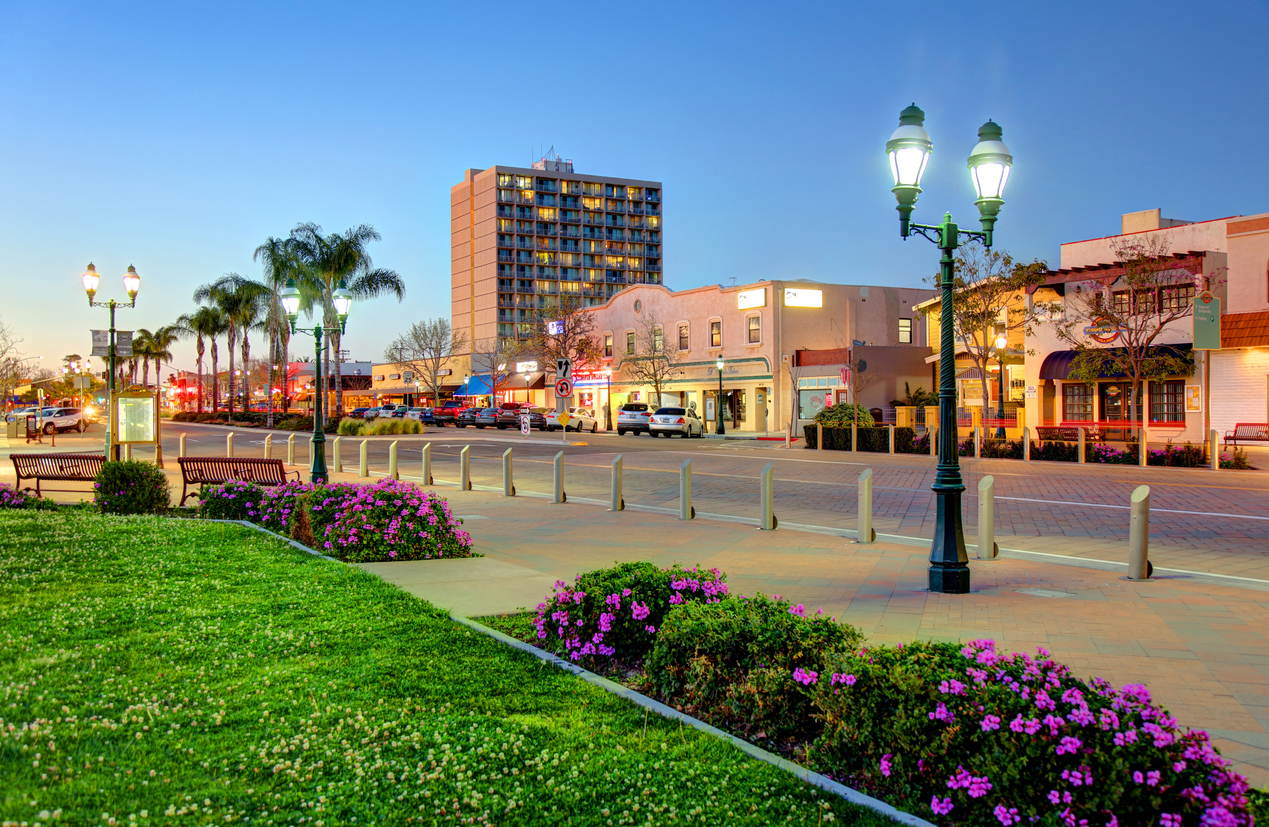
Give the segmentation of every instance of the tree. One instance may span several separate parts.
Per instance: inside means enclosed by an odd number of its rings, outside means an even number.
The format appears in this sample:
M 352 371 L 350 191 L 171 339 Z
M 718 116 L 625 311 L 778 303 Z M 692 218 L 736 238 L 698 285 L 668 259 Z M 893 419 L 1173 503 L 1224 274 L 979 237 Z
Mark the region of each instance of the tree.
M 366 300 L 390 293 L 400 301 L 405 297 L 404 281 L 394 270 L 375 269 L 366 248 L 370 242 L 381 240 L 381 236 L 371 225 L 360 225 L 340 234 L 323 235 L 321 226 L 311 223 L 298 224 L 291 232 L 287 247 L 298 261 L 301 278 L 297 280 L 302 296 L 302 306 L 307 313 L 315 306 L 321 306 L 324 328 L 338 328 L 338 321 L 333 302 L 333 294 L 342 279 L 355 300 Z M 334 356 L 335 412 L 342 412 L 343 396 L 339 355 L 342 335 L 337 330 L 329 335 L 330 346 L 325 356 L 325 375 L 330 375 L 331 352 Z
M 487 339 L 477 341 L 476 345 L 472 348 L 471 359 L 472 378 L 479 374 L 488 375 L 492 406 L 497 404 L 497 393 L 502 384 L 514 371 L 514 360 L 517 355 L 512 345 L 502 338 L 495 336 Z
M 568 359 L 575 366 L 598 362 L 601 348 L 596 340 L 594 314 L 585 310 L 582 299 L 574 294 L 550 298 L 545 306 L 534 309 L 529 316 L 531 332 L 528 338 L 521 341 L 521 352 L 525 357 L 538 361 L 542 371 L 553 372 L 558 359 Z
M 194 292 L 194 300 L 198 302 L 208 302 L 219 309 L 224 319 L 229 356 L 229 365 L 226 380 L 228 384 L 228 411 L 231 417 L 234 409 L 235 385 L 234 375 L 235 347 L 240 333 L 245 338 L 254 325 L 259 325 L 260 309 L 269 289 L 262 284 L 234 273 L 228 273 L 216 281 L 201 286 Z M 215 361 L 215 348 L 213 344 L 213 364 Z
M 289 345 L 290 331 L 279 297 L 289 278 L 294 278 L 298 282 L 302 281 L 301 263 L 288 239 L 281 239 L 270 236 L 264 243 L 257 247 L 253 255 L 254 260 L 261 262 L 264 276 L 264 283 L 269 286 L 271 293 L 265 322 L 269 337 L 269 368 L 267 397 L 270 401 L 267 414 L 266 427 L 272 427 L 273 421 L 272 388 L 285 383 L 285 379 L 278 381 L 278 370 L 281 365 L 282 377 L 286 376 L 287 353 Z
M 956 257 L 954 281 L 953 329 L 956 341 L 979 370 L 984 414 L 990 406 L 988 371 L 990 360 L 998 358 L 995 342 L 997 336 L 1020 330 L 1030 337 L 1037 321 L 1048 318 L 1047 305 L 1027 305 L 1027 291 L 1043 283 L 1047 276 L 1047 264 L 1037 260 L 1029 264 L 1017 263 L 1006 251 L 969 245 L 960 248 Z M 925 305 L 924 313 L 941 314 L 941 302 Z M 939 280 L 933 276 L 929 282 L 937 288 Z
M 21 354 L 19 347 L 21 340 L 14 335 L 11 329 L 0 320 L 0 405 L 7 405 L 12 397 L 15 387 L 20 384 L 25 371 Z
M 133 345 L 134 363 L 138 360 L 142 363 L 142 385 L 148 387 L 148 372 L 154 346 L 153 333 L 146 328 L 140 328 L 134 333 L 132 347 Z M 135 382 L 135 370 L 133 378 Z
M 660 405 L 664 386 L 674 377 L 682 373 L 681 365 L 682 361 L 677 348 L 667 347 L 663 327 L 654 312 L 641 311 L 636 323 L 634 352 L 621 354 L 620 366 L 628 379 L 642 385 L 651 386 L 655 395 L 655 407 Z
M 182 315 L 177 321 L 175 329 L 179 336 L 191 336 L 195 338 L 196 355 L 199 383 L 197 410 L 202 413 L 204 405 L 203 359 L 206 341 L 210 339 L 212 346 L 213 372 L 213 388 L 215 384 L 216 337 L 223 331 L 223 320 L 218 310 L 212 307 L 201 307 L 193 312 Z
M 1169 255 L 1167 239 L 1135 236 L 1113 241 L 1111 245 L 1117 264 L 1106 275 L 1066 286 L 1064 317 L 1055 323 L 1055 334 L 1076 351 L 1068 376 L 1091 385 L 1101 376 L 1123 375 L 1130 383 L 1128 412 L 1131 420 L 1143 420 L 1140 395 L 1144 382 L 1161 380 L 1169 376 L 1192 374 L 1194 366 L 1192 353 L 1153 345 L 1169 325 L 1192 314 L 1194 293 L 1211 287 L 1212 277 L 1177 268 L 1177 262 Z M 1107 348 L 1090 339 L 1090 327 L 1115 343 Z
M 399 336 L 385 348 L 384 356 L 385 360 L 409 369 L 417 376 L 423 377 L 435 403 L 439 403 L 441 388 L 440 372 L 447 361 L 466 348 L 466 337 L 463 332 L 452 330 L 450 321 L 442 317 L 415 322 L 406 333 Z
M 164 362 L 170 363 L 173 359 L 171 348 L 179 339 L 178 327 L 175 323 L 160 327 L 151 334 L 150 358 L 154 361 L 156 373 L 156 387 L 162 387 L 161 369 Z

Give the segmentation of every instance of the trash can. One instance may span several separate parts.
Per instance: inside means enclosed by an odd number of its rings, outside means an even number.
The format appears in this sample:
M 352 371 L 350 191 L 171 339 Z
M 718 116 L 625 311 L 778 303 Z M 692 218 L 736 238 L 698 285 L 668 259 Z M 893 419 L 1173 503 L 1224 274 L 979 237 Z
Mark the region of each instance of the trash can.
M 20 426 L 16 417 L 11 416 L 6 418 L 6 437 L 12 440 L 20 437 Z

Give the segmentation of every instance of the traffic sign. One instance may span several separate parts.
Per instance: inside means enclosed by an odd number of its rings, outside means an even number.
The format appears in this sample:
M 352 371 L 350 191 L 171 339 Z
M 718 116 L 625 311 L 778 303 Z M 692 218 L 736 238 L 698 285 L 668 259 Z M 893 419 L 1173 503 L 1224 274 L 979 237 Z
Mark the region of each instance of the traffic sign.
M 530 420 L 530 416 L 526 414 L 523 414 L 519 416 L 520 430 L 523 435 L 529 435 L 531 429 Z
M 557 369 L 556 374 L 558 380 L 572 380 L 572 375 L 571 369 L 572 365 L 571 360 L 567 358 L 557 358 Z
M 557 418 L 561 426 L 565 428 L 571 419 L 570 415 L 566 412 L 561 412 Z
M 566 378 L 561 378 L 555 384 L 555 392 L 557 398 L 568 398 L 572 396 L 573 388 L 573 384 L 571 380 Z

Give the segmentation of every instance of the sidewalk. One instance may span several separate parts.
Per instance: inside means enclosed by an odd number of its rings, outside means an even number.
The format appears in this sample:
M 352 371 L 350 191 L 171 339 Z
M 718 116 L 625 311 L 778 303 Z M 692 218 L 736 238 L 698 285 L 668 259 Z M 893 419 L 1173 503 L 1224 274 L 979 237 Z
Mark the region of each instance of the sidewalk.
M 1210 730 L 1222 750 L 1259 787 L 1269 786 L 1269 610 L 1263 592 L 1172 576 L 1131 583 L 1115 572 L 1023 559 L 971 560 L 973 593 L 959 597 L 926 592 L 927 550 L 898 544 L 857 545 L 840 538 L 783 529 L 768 533 L 735 523 L 700 520 L 685 522 L 664 515 L 631 511 L 613 513 L 589 504 L 551 504 L 539 498 L 504 498 L 492 493 L 440 487 L 486 557 L 463 560 L 366 564 L 362 567 L 435 604 L 464 615 L 503 613 L 536 606 L 557 579 L 571 580 L 577 573 L 623 561 L 639 560 L 716 567 L 726 572 L 734 593 L 778 593 L 859 627 L 871 641 L 895 643 L 916 639 L 963 640 L 989 636 L 1014 652 L 1044 646 L 1081 676 L 1102 676 L 1118 684 L 1143 682 L 1184 724 Z

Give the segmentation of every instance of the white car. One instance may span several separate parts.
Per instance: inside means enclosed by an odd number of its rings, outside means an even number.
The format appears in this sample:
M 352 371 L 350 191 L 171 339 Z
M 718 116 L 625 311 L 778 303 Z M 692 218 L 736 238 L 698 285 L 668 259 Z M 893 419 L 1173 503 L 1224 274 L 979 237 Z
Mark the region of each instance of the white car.
M 79 408 L 46 407 L 41 410 L 35 408 L 13 412 L 8 418 L 24 421 L 28 414 L 35 414 L 38 418 L 39 426 L 45 435 L 73 430 L 83 433 L 89 424 L 85 419 Z
M 653 414 L 650 421 L 650 432 L 652 437 L 666 436 L 671 437 L 676 434 L 685 438 L 695 437 L 699 438 L 704 436 L 704 425 L 694 409 L 690 409 L 678 407 L 661 407 Z
M 369 420 L 379 418 L 383 413 L 383 408 L 375 407 L 366 410 L 363 415 L 362 419 Z
M 596 433 L 597 429 L 597 421 L 592 411 L 588 409 L 579 407 L 571 407 L 566 410 L 569 417 L 568 424 L 563 427 L 567 430 Z M 549 411 L 546 416 L 548 430 L 556 430 L 560 428 L 559 415 L 556 411 Z
M 627 402 L 620 407 L 617 414 L 617 432 L 620 437 L 629 431 L 636 434 L 650 432 L 650 421 L 652 413 L 647 404 L 635 402 Z

